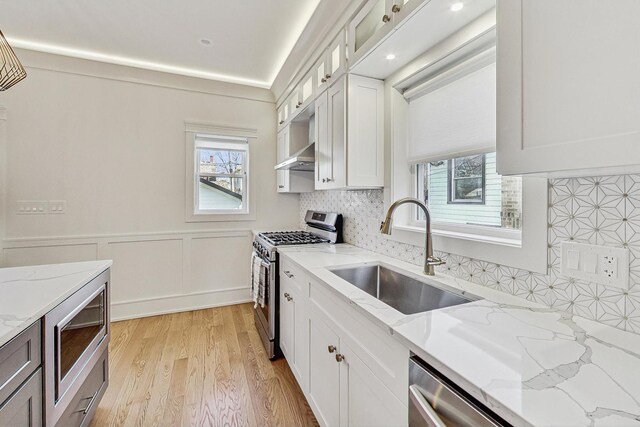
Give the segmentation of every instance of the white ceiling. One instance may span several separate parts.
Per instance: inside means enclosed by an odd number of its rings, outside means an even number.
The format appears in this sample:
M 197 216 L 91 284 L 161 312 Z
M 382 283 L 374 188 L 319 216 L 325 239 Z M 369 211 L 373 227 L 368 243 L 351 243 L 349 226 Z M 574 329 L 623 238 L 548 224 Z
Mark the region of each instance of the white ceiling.
M 82 1 L 72 0 L 0 0 L 0 28 L 13 47 L 43 51 L 206 78 L 269 88 L 317 6 L 320 0 L 135 0 Z M 199 41 L 204 38 L 212 41 L 212 46 L 203 46 Z

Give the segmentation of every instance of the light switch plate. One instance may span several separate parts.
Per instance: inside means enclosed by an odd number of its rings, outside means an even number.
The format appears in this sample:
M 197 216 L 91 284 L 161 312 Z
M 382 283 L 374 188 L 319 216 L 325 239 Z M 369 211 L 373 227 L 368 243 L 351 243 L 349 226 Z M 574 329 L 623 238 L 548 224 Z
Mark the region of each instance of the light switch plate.
M 17 201 L 17 208 L 16 213 L 20 215 L 40 215 L 48 213 L 48 201 L 27 200 Z
M 66 209 L 66 200 L 51 200 L 48 202 L 49 208 L 49 213 L 54 214 L 61 214 L 65 213 Z
M 585 281 L 599 283 L 604 285 L 623 289 L 625 290 L 629 288 L 629 250 L 626 248 L 619 248 L 604 246 L 583 244 L 570 242 L 562 242 L 561 273 L 566 276 Z

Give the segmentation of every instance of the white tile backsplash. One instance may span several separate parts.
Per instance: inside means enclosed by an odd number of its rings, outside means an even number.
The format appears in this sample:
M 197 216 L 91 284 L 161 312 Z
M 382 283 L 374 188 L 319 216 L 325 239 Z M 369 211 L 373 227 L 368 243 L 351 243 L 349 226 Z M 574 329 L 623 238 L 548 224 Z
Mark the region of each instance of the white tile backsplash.
M 627 175 L 549 180 L 548 241 L 549 272 L 545 275 L 447 253 L 436 251 L 436 255 L 445 259 L 448 264 L 436 268 L 453 276 L 458 277 L 558 309 L 628 331 L 640 333 L 640 175 Z M 386 239 L 371 227 L 372 221 L 379 222 L 384 218 L 383 190 L 341 191 L 343 190 L 302 193 L 300 204 L 300 221 L 304 226 L 304 215 L 308 209 L 338 212 L 344 215 L 344 239 L 347 243 L 419 265 L 423 262 L 423 248 Z M 583 282 L 563 276 L 560 272 L 561 242 L 566 241 L 630 248 L 630 289 L 626 291 L 593 283 Z

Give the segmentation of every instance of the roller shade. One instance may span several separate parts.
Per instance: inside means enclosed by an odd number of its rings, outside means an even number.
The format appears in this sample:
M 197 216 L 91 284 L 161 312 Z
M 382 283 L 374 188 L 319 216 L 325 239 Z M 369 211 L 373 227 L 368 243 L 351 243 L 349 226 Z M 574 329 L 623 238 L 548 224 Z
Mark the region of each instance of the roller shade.
M 495 151 L 496 133 L 496 79 L 495 48 L 468 60 L 405 92 L 405 96 L 409 101 L 409 126 L 408 159 L 411 164 L 431 162 L 469 155 Z

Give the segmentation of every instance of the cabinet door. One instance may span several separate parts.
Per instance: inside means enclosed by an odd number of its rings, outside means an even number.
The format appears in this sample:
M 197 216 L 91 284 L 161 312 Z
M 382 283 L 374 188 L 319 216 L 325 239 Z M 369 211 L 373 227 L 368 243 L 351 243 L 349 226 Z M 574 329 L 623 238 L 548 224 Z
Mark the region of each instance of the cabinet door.
M 281 105 L 279 109 L 277 111 L 277 120 L 278 130 L 280 130 L 283 126 L 285 122 L 284 105 Z
M 341 30 L 339 34 L 328 47 L 327 57 L 328 71 L 327 73 L 330 84 L 337 81 L 346 71 L 346 45 L 345 32 Z
M 319 190 L 326 189 L 328 184 L 326 180 L 330 175 L 331 162 L 329 142 L 328 125 L 329 120 L 328 115 L 328 94 L 326 90 L 315 100 L 315 189 Z
M 294 301 L 291 287 L 281 280 L 280 295 L 280 312 L 279 316 L 280 324 L 280 339 L 279 344 L 283 354 L 290 364 L 293 359 L 293 345 L 295 326 L 295 320 Z
M 526 173 L 562 171 L 640 164 L 640 57 L 637 53 L 637 42 L 640 38 L 640 3 L 636 0 L 620 0 L 612 3 L 596 0 L 498 0 L 498 71 L 497 161 L 498 173 L 505 175 Z
M 309 375 L 308 392 L 309 402 L 320 424 L 329 427 L 340 425 L 340 363 L 335 359 L 339 351 L 339 338 L 319 316 L 312 310 L 309 320 Z M 332 345 L 336 350 L 328 348 Z
M 3 403 L 0 404 L 0 426 L 43 426 L 42 413 L 42 398 L 43 394 L 42 385 L 42 372 L 39 368 L 25 383 L 21 385 L 13 395 Z
M 348 129 L 347 160 L 347 186 L 352 187 L 383 187 L 384 181 L 384 81 L 353 75 L 349 75 Z
M 406 426 L 408 422 L 408 410 L 362 361 L 346 343 L 340 342 L 340 354 L 344 356 L 344 360 L 340 364 L 340 426 L 367 426 L 371 427 L 380 426 Z
M 306 107 L 315 97 L 315 73 L 312 71 L 305 76 L 301 82 L 298 92 L 299 100 L 301 104 L 301 108 Z
M 393 29 L 393 20 L 391 11 L 393 4 L 393 0 L 370 0 L 359 12 L 350 23 L 348 28 L 349 36 L 349 56 L 350 67 L 355 64 L 368 52 L 385 38 Z
M 330 78 L 327 52 L 325 50 L 320 58 L 313 68 L 315 76 L 316 82 L 316 93 L 318 94 L 323 92 L 329 85 L 329 78 Z
M 428 0 L 393 0 L 392 3 L 391 10 L 393 19 L 394 27 L 401 23 L 405 19 L 410 16 L 420 8 L 424 5 L 430 1 Z
M 300 294 L 294 293 L 293 301 L 295 326 L 294 330 L 293 345 L 293 363 L 291 367 L 294 374 L 295 375 L 302 390 L 306 393 L 307 389 L 309 336 L 309 329 L 308 315 L 305 300 Z
M 328 145 L 330 162 L 328 162 L 327 179 L 328 184 L 326 188 L 331 189 L 346 187 L 346 161 L 345 156 L 346 132 L 346 98 L 347 94 L 346 85 L 346 76 L 343 76 L 332 86 L 327 90 L 328 100 Z
M 287 126 L 279 132 L 277 136 L 277 156 L 276 163 L 279 163 L 283 161 L 288 157 L 289 135 L 289 126 Z M 289 192 L 290 175 L 290 171 L 281 171 L 276 171 L 277 183 L 277 192 Z

